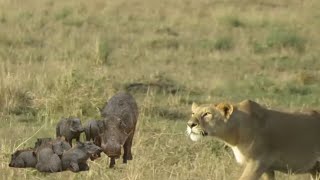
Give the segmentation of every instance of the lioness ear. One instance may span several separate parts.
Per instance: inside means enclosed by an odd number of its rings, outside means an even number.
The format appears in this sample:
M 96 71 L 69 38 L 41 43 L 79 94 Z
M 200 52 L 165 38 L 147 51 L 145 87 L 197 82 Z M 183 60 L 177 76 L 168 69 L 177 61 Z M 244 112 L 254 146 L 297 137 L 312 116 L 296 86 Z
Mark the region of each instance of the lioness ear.
M 233 112 L 233 105 L 232 105 L 228 103 L 218 103 L 220 104 L 216 105 L 216 108 L 220 110 L 220 112 L 221 110 L 223 114 L 228 120 Z
M 191 109 L 193 113 L 195 110 L 198 106 L 198 104 L 197 104 L 194 102 L 193 101 Z

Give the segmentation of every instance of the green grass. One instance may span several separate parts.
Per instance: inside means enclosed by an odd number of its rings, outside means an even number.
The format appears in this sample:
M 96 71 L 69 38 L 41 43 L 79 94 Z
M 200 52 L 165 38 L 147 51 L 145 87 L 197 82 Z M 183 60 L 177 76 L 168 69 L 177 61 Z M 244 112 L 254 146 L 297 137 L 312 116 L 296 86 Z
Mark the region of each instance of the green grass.
M 297 51 L 300 52 L 304 51 L 305 47 L 306 41 L 305 39 L 295 32 L 287 30 L 277 29 L 272 29 L 267 38 L 266 43 L 268 47 L 273 48 L 279 48 L 277 49 L 286 48 L 292 48 Z
M 0 1 L 0 170 L 0 179 L 101 179 L 232 179 L 236 179 L 241 173 L 242 167 L 237 165 L 232 153 L 224 148 L 220 142 L 210 138 L 195 143 L 190 141 L 184 134 L 192 102 L 203 103 L 215 103 L 219 101 L 229 101 L 236 102 L 245 99 L 252 99 L 269 107 L 293 109 L 320 108 L 319 92 L 320 42 L 318 36 L 320 27 L 319 18 L 320 2 L 315 0 L 300 2 L 271 0 L 263 3 L 254 0 L 238 1 L 214 1 L 210 0 L 194 1 L 175 0 L 155 1 L 138 0 L 128 1 L 99 1 L 72 0 L 68 1 L 36 0 L 34 1 Z M 16 169 L 7 167 L 11 155 L 16 147 L 28 147 L 33 145 L 37 137 L 53 137 L 55 133 L 55 125 L 61 117 L 74 116 L 80 117 L 83 123 L 92 118 L 99 118 L 99 109 L 112 95 L 121 90 L 127 90 L 137 99 L 140 115 L 133 146 L 134 160 L 125 165 L 118 161 L 115 169 L 108 169 L 108 160 L 105 156 L 94 162 L 89 162 L 91 170 L 87 172 L 77 173 L 66 172 L 54 174 L 44 174 L 31 169 Z M 278 179 L 305 179 L 308 175 L 294 176 L 277 173 Z
M 240 27 L 244 27 L 246 26 L 244 21 L 240 19 L 237 15 L 228 15 L 230 16 L 226 16 L 220 20 L 231 27 L 235 27 L 236 28 Z
M 216 50 L 217 51 L 226 51 L 231 50 L 234 46 L 234 42 L 232 38 L 233 37 L 222 35 L 222 36 L 220 35 L 213 39 L 205 39 L 200 41 L 200 45 L 202 49 L 204 49 L 212 51 Z
M 232 38 L 225 36 L 224 38 L 223 36 L 218 38 L 217 39 L 214 44 L 214 48 L 218 50 L 228 50 L 232 49 L 234 45 L 233 46 L 233 42 Z
M 55 15 L 55 19 L 58 20 L 64 19 L 70 15 L 72 14 L 72 9 L 70 8 L 65 7 L 63 8 L 56 13 Z
M 97 62 L 101 63 L 102 64 L 106 64 L 108 63 L 108 59 L 112 51 L 111 45 L 108 43 L 110 43 L 108 39 L 106 37 L 102 37 L 97 40 L 96 50 L 97 58 Z

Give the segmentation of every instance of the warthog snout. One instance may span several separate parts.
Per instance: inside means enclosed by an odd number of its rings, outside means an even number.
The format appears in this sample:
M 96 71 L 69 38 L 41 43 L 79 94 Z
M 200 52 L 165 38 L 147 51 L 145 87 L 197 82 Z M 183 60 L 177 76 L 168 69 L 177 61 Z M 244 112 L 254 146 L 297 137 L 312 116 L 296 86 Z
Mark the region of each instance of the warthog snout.
M 102 148 L 98 147 L 97 151 L 102 152 L 103 151 Z
M 71 128 L 71 131 L 75 133 L 80 132 L 80 133 L 84 132 L 84 128 L 80 127 L 81 128 Z
M 102 144 L 102 146 L 101 144 L 102 150 L 107 156 L 112 157 L 116 157 L 116 158 L 120 157 L 121 153 L 121 146 L 119 145 Z
M 79 127 L 79 132 L 84 132 L 84 128 L 82 126 L 80 129 Z

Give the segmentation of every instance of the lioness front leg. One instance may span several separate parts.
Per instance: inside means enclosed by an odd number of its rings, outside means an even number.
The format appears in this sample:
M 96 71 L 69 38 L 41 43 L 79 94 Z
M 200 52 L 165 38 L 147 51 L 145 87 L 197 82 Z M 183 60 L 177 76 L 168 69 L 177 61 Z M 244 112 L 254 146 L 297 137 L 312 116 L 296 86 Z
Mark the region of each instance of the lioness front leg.
M 310 176 L 311 174 L 310 179 L 313 180 L 320 180 L 320 163 L 318 162 L 317 162 L 314 168 L 310 171 Z
M 256 161 L 249 161 L 246 166 L 239 180 L 257 180 L 261 177 L 263 173 L 265 173 L 267 169 L 260 161 L 254 160 Z

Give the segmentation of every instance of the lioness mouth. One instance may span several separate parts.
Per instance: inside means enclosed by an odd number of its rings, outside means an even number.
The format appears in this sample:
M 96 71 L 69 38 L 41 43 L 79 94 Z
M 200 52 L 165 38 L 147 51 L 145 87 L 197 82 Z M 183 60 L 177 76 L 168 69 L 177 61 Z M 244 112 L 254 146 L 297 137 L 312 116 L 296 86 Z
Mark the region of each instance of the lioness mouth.
M 200 133 L 203 135 L 201 136 L 207 136 L 208 134 L 208 133 L 204 131 Z

